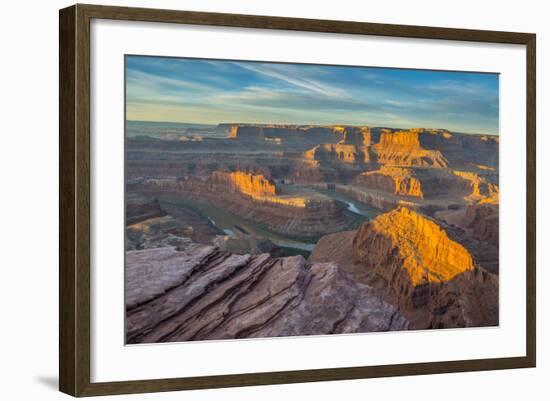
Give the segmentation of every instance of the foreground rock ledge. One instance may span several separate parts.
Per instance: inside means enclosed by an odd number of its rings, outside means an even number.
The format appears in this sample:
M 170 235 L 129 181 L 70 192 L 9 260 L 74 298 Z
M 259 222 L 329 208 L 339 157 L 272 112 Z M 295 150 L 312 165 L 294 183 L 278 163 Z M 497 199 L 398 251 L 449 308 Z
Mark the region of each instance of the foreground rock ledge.
M 385 302 L 367 286 L 352 279 L 351 275 L 332 263 L 306 263 L 303 257 L 272 258 L 269 254 L 253 255 L 239 255 L 222 252 L 216 247 L 196 244 L 189 241 L 177 247 L 168 247 L 127 252 L 126 283 L 126 335 L 128 343 L 141 343 L 285 336 L 292 336 L 403 330 L 408 329 L 408 322 L 398 313 L 396 308 Z

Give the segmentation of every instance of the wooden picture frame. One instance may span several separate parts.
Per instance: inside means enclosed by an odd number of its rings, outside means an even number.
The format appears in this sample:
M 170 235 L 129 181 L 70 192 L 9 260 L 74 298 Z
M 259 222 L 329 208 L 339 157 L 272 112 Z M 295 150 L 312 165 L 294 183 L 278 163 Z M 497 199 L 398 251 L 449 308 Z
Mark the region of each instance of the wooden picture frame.
M 59 111 L 60 137 L 59 194 L 60 254 L 59 331 L 59 387 L 62 392 L 75 396 L 87 396 L 243 386 L 353 379 L 503 369 L 535 367 L 536 350 L 535 201 L 535 167 L 536 151 L 535 132 L 536 110 L 535 97 L 536 39 L 535 34 L 338 21 L 211 13 L 87 5 L 80 4 L 60 10 L 59 21 L 60 32 Z M 383 36 L 526 45 L 527 94 L 526 140 L 527 144 L 527 240 L 526 337 L 526 356 L 517 357 L 358 367 L 337 368 L 212 376 L 92 383 L 90 379 L 91 345 L 90 318 L 90 83 L 90 21 L 96 19 L 157 22 L 233 27 Z

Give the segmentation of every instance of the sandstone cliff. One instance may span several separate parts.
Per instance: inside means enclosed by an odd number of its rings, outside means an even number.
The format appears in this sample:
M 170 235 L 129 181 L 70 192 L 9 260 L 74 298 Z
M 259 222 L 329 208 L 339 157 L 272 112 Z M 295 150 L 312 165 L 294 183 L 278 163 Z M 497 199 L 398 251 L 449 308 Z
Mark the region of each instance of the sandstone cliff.
M 273 125 L 265 124 L 252 125 L 244 124 L 236 124 L 231 127 L 229 137 L 235 141 L 251 141 L 274 142 L 280 145 L 289 144 L 295 146 L 301 144 L 324 143 L 336 143 L 340 141 L 344 138 L 344 127 L 320 126 Z
M 272 258 L 267 254 L 257 255 L 235 255 L 223 252 L 212 246 L 199 245 L 189 242 L 179 250 L 170 247 L 127 252 L 126 279 L 126 339 L 128 343 L 143 343 L 215 339 L 229 339 L 280 336 L 295 336 L 397 330 L 407 329 L 407 322 L 394 307 L 385 302 L 368 287 L 353 280 L 350 275 L 332 263 L 306 263 L 302 257 Z
M 472 256 L 465 247 L 451 239 L 443 229 L 433 220 L 403 207 L 379 216 L 374 220 L 361 226 L 353 240 L 353 271 L 358 279 L 379 289 L 386 300 L 395 305 L 410 322 L 410 328 L 431 328 L 485 326 L 498 325 L 498 277 L 475 264 Z
M 353 181 L 354 185 L 364 186 L 404 196 L 416 197 L 423 199 L 424 195 L 421 182 L 416 175 L 415 170 L 408 168 L 393 167 L 387 166 L 383 166 L 378 170 L 365 172 L 355 177 Z
M 450 210 L 437 212 L 434 216 L 450 224 L 456 226 L 466 231 L 472 237 L 489 243 L 498 248 L 499 240 L 499 209 L 498 205 L 488 204 L 472 204 L 456 210 Z
M 447 234 L 432 220 L 406 208 L 400 208 L 379 216 L 368 224 L 360 228 L 354 241 L 354 257 L 370 269 L 378 269 L 380 262 L 379 256 L 383 258 L 390 256 L 391 263 L 387 264 L 377 273 L 383 276 L 388 280 L 395 275 L 397 268 L 409 288 L 404 292 L 408 293 L 413 287 L 428 283 L 449 281 L 457 275 L 473 268 L 473 261 L 470 255 L 464 247 L 448 238 Z M 388 249 L 396 250 L 390 255 L 385 254 Z
M 245 219 L 264 225 L 273 231 L 300 237 L 315 237 L 332 232 L 340 231 L 349 227 L 352 222 L 351 217 L 339 206 L 335 200 L 321 194 L 307 195 L 253 195 L 237 190 L 229 173 L 221 173 L 204 180 L 190 178 L 177 180 L 173 179 L 149 179 L 134 187 L 134 190 L 144 193 L 160 194 L 165 193 L 208 202 L 216 206 L 221 207 Z M 247 186 L 251 179 L 246 178 Z M 258 182 L 265 182 L 261 178 Z
M 473 172 L 457 171 L 455 169 L 454 174 L 470 183 L 471 193 L 464 199 L 485 204 L 499 204 L 499 188 L 497 184 L 492 183 L 485 178 Z
M 261 174 L 255 174 L 238 171 L 234 172 L 219 172 L 217 171 L 212 173 L 211 179 L 213 183 L 224 185 L 236 191 L 255 198 L 260 198 L 268 196 L 275 196 L 278 192 L 274 183 Z
M 370 146 L 372 142 L 372 136 L 370 128 L 366 127 L 345 127 L 344 132 L 344 137 L 341 143 L 343 144 L 361 146 Z
M 448 161 L 439 150 L 430 150 L 421 146 L 418 132 L 412 131 L 382 132 L 379 143 L 373 146 L 373 149 L 376 154 L 378 164 L 386 164 L 398 166 L 432 167 L 439 168 L 448 166 Z
M 357 163 L 366 163 L 370 162 L 370 156 L 367 148 L 361 146 L 346 144 L 320 144 L 322 145 L 317 145 L 303 154 L 306 159 L 324 162 Z

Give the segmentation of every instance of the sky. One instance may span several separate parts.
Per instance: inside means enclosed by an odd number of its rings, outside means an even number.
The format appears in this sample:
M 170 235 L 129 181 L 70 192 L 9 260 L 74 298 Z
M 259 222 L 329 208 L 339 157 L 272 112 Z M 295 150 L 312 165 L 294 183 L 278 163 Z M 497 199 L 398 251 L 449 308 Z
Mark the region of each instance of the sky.
M 364 125 L 403 128 L 419 127 L 428 128 L 442 128 L 457 132 L 498 134 L 499 106 L 499 89 L 498 74 L 321 65 L 134 56 L 126 56 L 126 116 L 127 120 L 178 122 L 202 124 L 235 123 L 304 124 L 329 125 Z

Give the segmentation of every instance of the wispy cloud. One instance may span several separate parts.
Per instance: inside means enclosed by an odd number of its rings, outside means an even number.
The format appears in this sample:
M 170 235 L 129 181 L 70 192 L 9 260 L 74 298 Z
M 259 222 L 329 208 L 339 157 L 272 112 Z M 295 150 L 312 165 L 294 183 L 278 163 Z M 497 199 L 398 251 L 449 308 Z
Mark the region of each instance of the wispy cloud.
M 289 75 L 288 67 L 275 64 L 268 66 L 264 64 L 259 64 L 236 62 L 235 64 L 242 68 L 266 77 L 280 81 L 299 89 L 326 96 L 335 97 L 345 97 L 346 93 L 342 89 L 335 86 L 329 85 L 320 81 L 303 75 L 303 71 L 293 71 L 293 74 Z
M 235 121 L 276 123 L 361 124 L 406 127 L 410 126 L 439 127 L 457 131 L 498 133 L 498 75 L 410 70 L 256 62 L 158 58 L 152 57 L 131 57 L 127 62 L 127 111 L 133 118 L 144 119 L 214 123 Z

